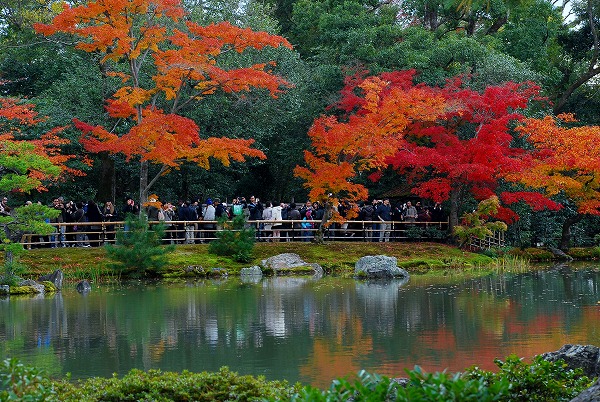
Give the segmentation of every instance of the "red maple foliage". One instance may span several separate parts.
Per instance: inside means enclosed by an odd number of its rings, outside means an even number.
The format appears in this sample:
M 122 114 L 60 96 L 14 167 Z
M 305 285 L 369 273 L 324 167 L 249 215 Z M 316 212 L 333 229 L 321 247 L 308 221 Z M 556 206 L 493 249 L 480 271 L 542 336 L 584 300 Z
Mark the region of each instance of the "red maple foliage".
M 479 92 L 464 86 L 460 78 L 454 78 L 441 88 L 414 84 L 414 70 L 382 74 L 362 79 L 353 76 L 341 92 L 342 98 L 336 105 L 342 115 L 321 117 L 315 121 L 309 133 L 314 150 L 305 153 L 306 167 L 297 167 L 296 174 L 304 179 L 312 197 L 322 198 L 330 194 L 356 200 L 365 199 L 367 195 L 365 187 L 355 182 L 358 175 L 368 173 L 376 180 L 384 169 L 390 166 L 407 178 L 412 185 L 414 194 L 439 202 L 451 200 L 450 216 L 452 226 L 458 222 L 459 209 L 467 195 L 483 201 L 496 193 L 509 175 L 524 168 L 526 151 L 513 145 L 513 125 L 524 118 L 521 112 L 538 94 L 540 88 L 530 83 L 510 83 L 489 87 Z M 500 195 L 506 204 L 525 200 L 535 208 L 559 208 L 557 204 L 539 193 L 522 191 L 518 193 L 505 192 Z M 509 208 L 501 207 L 497 216 L 505 220 L 517 219 Z

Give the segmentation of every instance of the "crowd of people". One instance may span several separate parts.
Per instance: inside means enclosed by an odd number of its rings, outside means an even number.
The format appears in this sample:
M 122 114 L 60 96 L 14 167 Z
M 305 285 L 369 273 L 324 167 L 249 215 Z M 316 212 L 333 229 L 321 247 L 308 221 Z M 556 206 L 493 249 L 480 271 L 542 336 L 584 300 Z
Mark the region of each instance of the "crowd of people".
M 97 247 L 105 242 L 113 242 L 115 238 L 115 222 L 123 221 L 128 214 L 136 215 L 143 210 L 151 222 L 164 222 L 166 229 L 166 242 L 190 244 L 201 243 L 214 239 L 220 220 L 242 216 L 249 224 L 255 225 L 258 240 L 265 241 L 298 240 L 309 241 L 320 226 L 326 212 L 325 207 L 318 202 L 307 201 L 302 204 L 269 201 L 263 202 L 257 197 L 236 197 L 229 204 L 217 198 L 209 198 L 204 201 L 180 201 L 175 204 L 169 202 L 161 203 L 156 195 L 151 195 L 146 203 L 140 207 L 132 198 L 128 198 L 120 209 L 110 200 L 98 205 L 93 199 L 86 202 L 65 201 L 61 196 L 53 200 L 51 207 L 59 211 L 58 217 L 46 220 L 56 226 L 56 232 L 45 239 L 40 238 L 38 242 L 53 247 Z M 333 209 L 345 219 L 344 223 L 328 225 L 327 230 L 330 237 L 341 238 L 361 237 L 366 241 L 390 242 L 394 222 L 403 222 L 410 224 L 416 222 L 442 222 L 446 220 L 441 204 L 437 203 L 431 207 L 423 206 L 419 200 L 413 205 L 412 201 L 392 203 L 387 198 L 355 203 L 343 200 Z M 12 209 L 8 204 L 8 200 L 5 196 L 0 204 L 0 214 L 10 214 Z

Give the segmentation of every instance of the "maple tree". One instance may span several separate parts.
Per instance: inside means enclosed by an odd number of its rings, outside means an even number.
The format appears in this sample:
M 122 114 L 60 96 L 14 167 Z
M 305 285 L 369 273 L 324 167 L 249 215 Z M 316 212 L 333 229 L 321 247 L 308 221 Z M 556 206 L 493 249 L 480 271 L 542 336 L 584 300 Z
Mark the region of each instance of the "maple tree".
M 414 71 L 404 71 L 348 81 L 337 108 L 345 113 L 341 118 L 331 116 L 318 118 L 309 132 L 315 152 L 305 152 L 306 167 L 296 168 L 296 174 L 304 179 L 312 197 L 318 199 L 330 194 L 356 200 L 366 199 L 367 195 L 366 187 L 354 182 L 358 173 L 369 172 L 375 181 L 382 175 L 381 171 L 390 166 L 408 179 L 414 194 L 438 202 L 450 200 L 450 227 L 457 226 L 460 209 L 468 195 L 480 201 L 493 197 L 510 173 L 521 171 L 524 166 L 525 149 L 513 146 L 512 125 L 524 117 L 519 110 L 527 107 L 530 100 L 538 95 L 538 87 L 528 83 L 521 84 L 511 83 L 488 87 L 481 92 L 465 88 L 460 78 L 450 79 L 444 87 L 437 88 L 413 84 Z M 505 205 L 524 200 L 535 209 L 558 208 L 557 204 L 537 192 L 522 191 L 512 192 L 505 191 L 498 194 Z M 506 221 L 517 219 L 516 215 L 505 206 L 499 206 L 496 217 Z
M 310 189 L 309 198 L 324 202 L 328 209 L 328 213 L 324 214 L 324 224 L 329 217 L 334 221 L 340 218 L 333 208 L 338 204 L 340 199 L 357 200 L 365 200 L 368 196 L 367 188 L 354 180 L 359 174 L 385 168 L 388 164 L 387 159 L 407 144 L 406 137 L 408 128 L 412 126 L 424 126 L 434 123 L 436 119 L 446 108 L 446 101 L 435 93 L 433 89 L 423 85 L 415 86 L 412 82 L 415 72 L 411 71 L 384 73 L 379 76 L 362 79 L 358 76 L 348 78 L 340 101 L 336 106 L 344 113 L 341 117 L 331 116 L 323 116 L 315 120 L 308 134 L 312 142 L 312 150 L 306 150 L 304 157 L 306 166 L 297 166 L 294 173 L 305 181 L 304 186 Z M 347 218 L 353 217 L 351 210 Z M 326 225 L 320 225 L 321 230 Z
M 457 225 L 460 208 L 470 196 L 479 201 L 498 195 L 503 204 L 498 207 L 497 218 L 509 223 L 519 217 L 506 206 L 523 200 L 535 210 L 560 208 L 557 204 L 535 191 L 502 191 L 500 185 L 507 182 L 507 176 L 523 169 L 526 149 L 514 145 L 513 125 L 524 118 L 522 112 L 538 95 L 539 88 L 531 83 L 508 83 L 487 87 L 481 92 L 465 87 L 459 77 L 439 89 L 441 95 L 454 106 L 438 119 L 437 125 L 413 131 L 409 146 L 399 150 L 394 156 L 388 159 L 389 163 L 401 173 L 405 173 L 413 186 L 412 193 L 437 202 L 450 201 L 450 227 Z
M 562 194 L 577 206 L 577 213 L 573 216 L 567 217 L 563 223 L 560 248 L 567 249 L 569 245 L 570 235 L 570 227 L 581 220 L 586 215 L 600 215 L 600 149 L 598 145 L 600 141 L 600 126 L 569 126 L 577 122 L 572 114 L 562 114 L 557 116 L 546 116 L 541 119 L 525 119 L 517 129 L 527 140 L 535 146 L 535 150 L 530 155 L 528 167 L 517 174 L 512 174 L 511 179 L 522 183 L 530 187 L 542 189 L 550 197 Z
M 74 159 L 73 155 L 61 154 L 60 146 L 70 142 L 58 136 L 63 127 L 54 128 L 37 139 L 30 140 L 24 139 L 28 128 L 38 125 L 42 120 L 35 111 L 33 105 L 14 98 L 0 98 L 0 191 L 29 193 L 34 190 L 45 191 L 49 182 L 55 181 L 65 174 L 82 175 L 81 171 L 67 167 L 65 162 Z M 14 276 L 15 264 L 12 258 L 24 249 L 19 242 L 22 232 L 45 234 L 51 233 L 55 228 L 45 223 L 44 218 L 56 216 L 60 211 L 41 205 L 34 204 L 15 208 L 9 216 L 0 216 L 0 247 L 5 253 L 4 263 L 5 273 L 0 278 L 9 282 Z
M 121 80 L 123 84 L 107 102 L 106 112 L 118 122 L 110 129 L 75 120 L 75 124 L 83 133 L 81 142 L 90 152 L 122 153 L 128 158 L 140 157 L 140 201 L 145 203 L 150 188 L 160 176 L 177 167 L 184 161 L 192 161 L 208 170 L 212 157 L 227 165 L 232 161 L 244 161 L 246 157 L 266 157 L 260 150 L 252 148 L 253 139 L 201 138 L 197 124 L 180 114 L 184 108 L 219 90 L 229 93 L 237 93 L 259 88 L 268 91 L 274 98 L 287 83 L 272 73 L 273 62 L 258 63 L 245 67 L 227 67 L 227 63 L 220 63 L 220 57 L 236 52 L 241 54 L 248 49 L 262 49 L 267 46 L 292 48 L 290 44 L 282 37 L 235 26 L 227 22 L 202 26 L 186 19 L 186 13 L 179 0 L 97 0 L 78 6 L 65 5 L 63 11 L 54 18 L 51 24 L 35 24 L 35 30 L 48 36 L 63 32 L 79 37 L 76 47 L 84 51 L 100 53 L 108 75 Z M 161 167 L 153 178 L 149 178 L 149 163 L 157 164 Z M 124 131 L 124 135 L 117 135 L 118 130 Z

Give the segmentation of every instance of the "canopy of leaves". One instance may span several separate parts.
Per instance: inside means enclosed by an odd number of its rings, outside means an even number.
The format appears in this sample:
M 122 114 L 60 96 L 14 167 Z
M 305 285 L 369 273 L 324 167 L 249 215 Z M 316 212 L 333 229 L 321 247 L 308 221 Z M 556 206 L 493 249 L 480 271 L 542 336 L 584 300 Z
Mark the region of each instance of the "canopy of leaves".
M 265 157 L 262 152 L 251 148 L 252 140 L 220 138 L 200 139 L 198 127 L 195 122 L 178 114 L 181 109 L 219 90 L 229 93 L 247 92 L 253 88 L 264 89 L 275 97 L 286 82 L 270 72 L 273 63 L 257 63 L 244 67 L 230 68 L 220 61 L 220 56 L 230 53 L 243 53 L 249 49 L 261 50 L 265 47 L 291 47 L 284 38 L 235 26 L 227 22 L 202 26 L 190 21 L 182 22 L 187 13 L 178 1 L 157 0 L 129 1 L 101 0 L 73 7 L 67 5 L 51 24 L 35 24 L 38 32 L 48 35 L 66 33 L 78 36 L 77 49 L 102 54 L 107 74 L 121 81 L 121 86 L 107 103 L 106 111 L 117 122 L 111 130 L 77 121 L 75 125 L 84 132 L 83 144 L 92 152 L 124 153 L 126 157 L 139 156 L 142 162 L 140 193 L 142 201 L 156 178 L 148 182 L 148 170 L 143 163 L 152 162 L 162 166 L 159 175 L 187 160 L 209 169 L 209 158 L 215 158 L 227 165 L 231 160 L 242 161 L 247 157 Z M 127 62 L 129 69 L 114 68 L 117 62 Z M 144 79 L 151 74 L 152 80 Z
M 28 104 L 14 98 L 0 98 L 0 191 L 7 191 L 28 192 L 32 190 L 46 190 L 47 181 L 57 180 L 63 172 L 78 173 L 64 165 L 68 160 L 72 159 L 73 155 L 63 155 L 60 150 L 60 146 L 68 142 L 57 135 L 63 128 L 57 128 L 50 131 L 37 140 L 29 140 L 23 139 L 28 126 L 33 126 L 42 121 L 34 110 L 32 104 Z
M 517 180 L 531 187 L 543 189 L 550 197 L 563 194 L 575 203 L 579 213 L 585 214 L 600 215 L 600 149 L 598 145 L 600 138 L 600 126 L 574 126 L 575 121 L 573 116 L 569 114 L 563 114 L 555 118 L 548 116 L 541 119 L 527 119 L 518 128 L 519 132 L 535 145 L 535 150 L 531 158 L 531 165 L 520 173 L 512 175 L 512 180 Z

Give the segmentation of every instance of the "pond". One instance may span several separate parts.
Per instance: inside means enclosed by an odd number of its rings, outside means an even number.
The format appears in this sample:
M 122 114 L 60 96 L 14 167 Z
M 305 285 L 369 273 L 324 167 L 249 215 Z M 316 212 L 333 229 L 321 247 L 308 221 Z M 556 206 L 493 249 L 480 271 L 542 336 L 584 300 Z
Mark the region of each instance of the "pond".
M 596 266 L 578 267 L 560 266 L 519 274 L 500 274 L 474 279 L 453 279 L 444 284 L 422 284 L 418 277 L 405 284 L 396 281 L 375 283 L 336 278 L 313 279 L 288 277 L 269 278 L 253 283 L 244 283 L 239 279 L 170 284 L 160 283 L 96 287 L 84 297 L 71 288 L 49 297 L 0 299 L 0 355 L 13 357 L 46 370 L 55 377 L 70 373 L 74 379 L 95 376 L 123 375 L 132 368 L 169 370 L 214 371 L 225 365 L 241 374 L 263 375 L 268 379 L 283 379 L 327 388 L 333 378 L 357 373 L 361 368 L 390 376 L 402 376 L 417 364 L 427 371 L 459 371 L 474 364 L 486 369 L 494 369 L 493 360 L 513 353 L 526 358 L 572 343 L 600 345 L 599 271 Z

